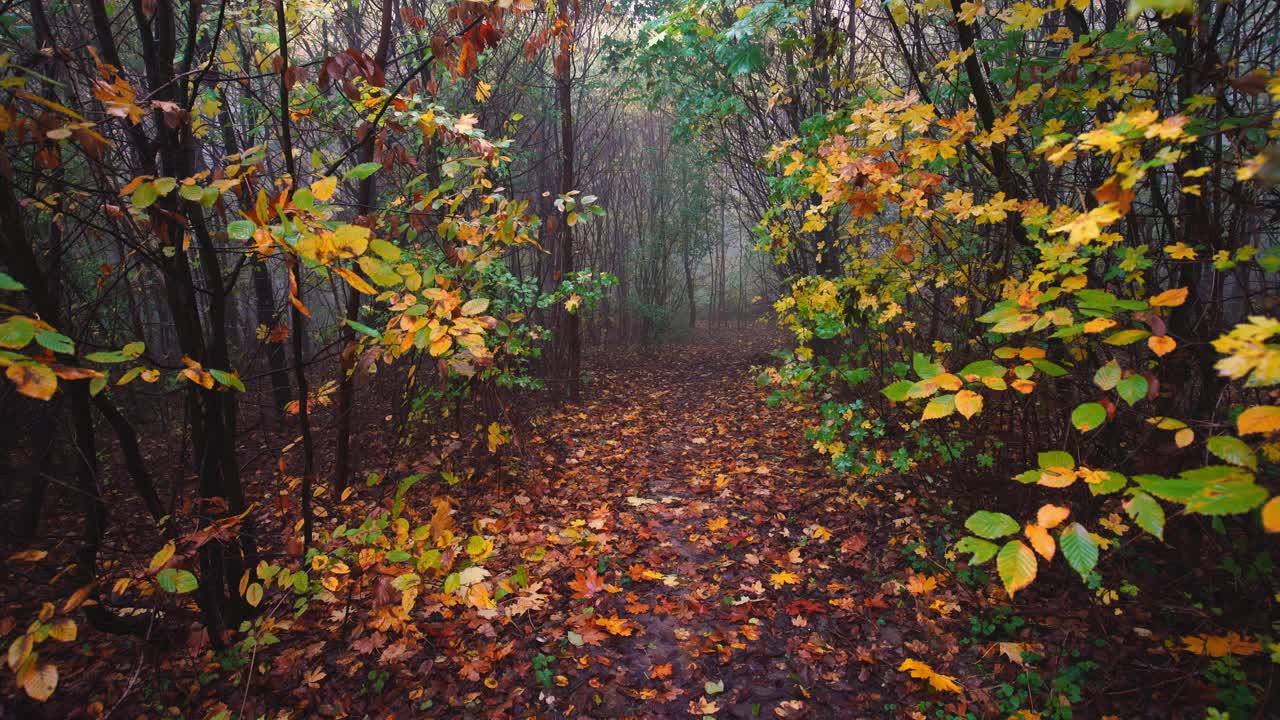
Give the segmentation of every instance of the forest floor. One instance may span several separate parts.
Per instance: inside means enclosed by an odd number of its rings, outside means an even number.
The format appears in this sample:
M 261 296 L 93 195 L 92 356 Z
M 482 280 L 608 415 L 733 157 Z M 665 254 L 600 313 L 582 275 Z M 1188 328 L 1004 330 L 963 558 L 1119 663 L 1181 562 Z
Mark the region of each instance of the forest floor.
M 1135 624 L 1153 620 L 1053 595 L 1020 594 L 1015 609 L 986 576 L 956 569 L 944 529 L 956 517 L 925 479 L 900 478 L 854 483 L 830 477 L 803 437 L 812 409 L 770 402 L 752 380 L 753 369 L 767 364 L 779 338 L 749 328 L 712 333 L 692 343 L 593 357 L 580 403 L 533 410 L 518 422 L 502 468 L 449 488 L 435 474 L 412 489 L 404 512 L 411 523 L 424 523 L 447 496 L 458 532 L 493 537 L 494 554 L 483 562 L 498 593 L 496 608 L 479 609 L 442 594 L 424 593 L 407 617 L 393 614 L 402 599 L 386 578 L 367 594 L 314 605 L 297 617 L 277 602 L 267 618 L 280 642 L 241 658 L 213 654 L 193 621 L 191 637 L 163 653 L 123 639 L 87 633 L 72 657 L 61 657 L 62 686 L 43 716 L 78 716 L 91 701 L 131 717 L 274 717 L 285 708 L 295 717 L 697 717 L 986 718 L 1045 711 L 1046 697 L 1065 697 L 1089 681 L 1094 702 L 1074 717 L 1101 717 L 1118 702 L 1126 717 L 1176 717 L 1168 704 L 1189 691 L 1188 676 L 1151 662 L 1154 640 L 1135 642 Z M 362 487 L 346 501 L 329 505 L 326 526 L 376 515 L 392 505 L 386 487 Z M 371 435 L 363 445 L 373 454 L 387 442 Z M 286 504 L 279 537 L 297 517 Z M 1045 676 L 1029 668 L 1044 657 Z M 6 603 L 11 618 L 29 613 Z
M 909 656 L 942 667 L 960 651 L 956 638 L 934 624 L 957 607 L 947 592 L 903 593 L 908 539 L 919 532 L 912 500 L 887 513 L 871 498 L 851 493 L 822 470 L 803 440 L 803 409 L 769 405 L 750 375 L 753 365 L 767 364 L 778 339 L 750 330 L 725 332 L 689 345 L 667 346 L 593 365 L 583 401 L 544 415 L 524 430 L 523 461 L 513 514 L 503 518 L 509 544 L 501 554 L 528 557 L 546 544 L 552 548 L 536 568 L 547 603 L 523 622 L 520 633 L 497 632 L 512 656 L 496 663 L 486 680 L 495 691 L 476 698 L 478 715 L 511 705 L 516 715 L 618 717 L 898 717 L 909 695 L 932 692 L 897 668 Z M 962 717 L 965 703 L 954 693 L 933 698 Z M 463 688 L 437 688 L 436 697 L 465 698 Z

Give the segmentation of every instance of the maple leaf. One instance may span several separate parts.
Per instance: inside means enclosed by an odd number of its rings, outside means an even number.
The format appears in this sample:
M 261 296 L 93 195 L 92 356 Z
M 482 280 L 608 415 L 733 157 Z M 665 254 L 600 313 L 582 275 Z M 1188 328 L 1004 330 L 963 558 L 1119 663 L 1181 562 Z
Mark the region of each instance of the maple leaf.
M 1212 636 L 1205 634 L 1183 637 L 1182 641 L 1186 651 L 1199 655 L 1206 655 L 1212 657 L 1224 657 L 1229 655 L 1244 656 L 1252 655 L 1261 651 L 1261 645 L 1255 641 L 1246 638 L 1235 632 L 1231 632 L 1224 636 Z
M 930 592 L 936 588 L 937 584 L 937 578 L 921 574 L 911 573 L 908 578 L 907 588 L 911 595 L 920 595 Z
M 800 580 L 799 576 L 789 571 L 784 571 L 775 573 L 770 576 L 770 581 L 774 588 L 779 589 L 787 585 L 799 584 Z
M 569 587 L 574 590 L 574 599 L 589 599 L 605 589 L 605 583 L 594 568 L 587 568 L 586 572 L 581 571 L 577 572 L 574 579 L 568 583 Z
M 728 526 L 729 522 L 728 518 L 722 516 L 711 519 L 707 523 L 708 531 L 713 532 L 725 529 Z
M 303 679 L 308 688 L 317 689 L 320 683 L 328 674 L 321 668 L 316 668 L 306 672 Z
M 610 634 L 624 636 L 630 636 L 634 629 L 632 625 L 627 619 L 616 616 L 609 617 L 597 617 L 594 623 L 606 629 Z
M 1011 661 L 1020 665 L 1025 664 L 1023 654 L 1031 649 L 1030 645 L 1026 643 L 1010 642 L 1000 642 L 995 644 L 999 652 L 1007 657 Z
M 704 697 L 697 700 L 691 700 L 688 705 L 688 710 L 691 715 L 714 715 L 719 709 L 719 704 Z
M 506 612 L 509 617 L 515 617 L 531 611 L 539 610 L 546 606 L 548 596 L 538 591 L 544 586 L 544 582 L 540 581 L 530 585 L 506 607 Z
M 671 677 L 673 672 L 673 666 L 668 662 L 667 664 L 651 666 L 649 670 L 648 676 L 652 679 L 656 680 Z
M 948 676 L 937 673 L 928 665 L 915 659 L 905 659 L 898 668 L 899 671 L 907 672 L 914 678 L 926 680 L 935 690 L 960 694 L 963 690 L 953 677 Z

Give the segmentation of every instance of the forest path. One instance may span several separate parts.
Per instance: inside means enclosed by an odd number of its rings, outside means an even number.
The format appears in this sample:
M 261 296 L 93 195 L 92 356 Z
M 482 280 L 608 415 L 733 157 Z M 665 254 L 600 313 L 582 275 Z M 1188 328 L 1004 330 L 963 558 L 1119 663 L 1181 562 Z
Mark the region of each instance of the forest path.
M 837 707 L 845 717 L 876 715 L 877 683 L 871 676 L 875 643 L 859 639 L 884 632 L 895 645 L 903 638 L 876 624 L 866 608 L 884 605 L 879 599 L 864 604 L 861 576 L 869 561 L 865 511 L 818 468 L 802 436 L 801 413 L 783 406 L 770 406 L 749 371 L 777 341 L 750 331 L 686 345 L 661 347 L 593 370 L 595 381 L 583 388 L 583 402 L 560 409 L 525 429 L 528 470 L 542 481 L 528 507 L 539 530 L 528 545 L 544 540 L 551 549 L 537 575 L 556 568 L 551 610 L 538 634 L 546 659 L 532 661 L 535 670 L 556 659 L 528 691 L 547 703 L 540 711 L 566 716 L 715 717 L 775 717 L 828 716 Z

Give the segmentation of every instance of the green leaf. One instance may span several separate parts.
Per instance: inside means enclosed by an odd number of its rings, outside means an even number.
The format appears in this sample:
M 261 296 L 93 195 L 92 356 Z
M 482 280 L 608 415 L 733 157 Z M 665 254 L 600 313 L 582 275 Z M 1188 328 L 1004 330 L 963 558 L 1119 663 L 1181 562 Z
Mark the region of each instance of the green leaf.
M 965 366 L 958 374 L 963 378 L 971 375 L 975 375 L 986 378 L 1003 377 L 1006 371 L 1005 367 L 991 360 L 979 360 L 971 363 Z
M 1107 479 L 1097 483 L 1087 483 L 1091 494 L 1095 496 L 1113 493 L 1122 489 L 1126 486 L 1128 481 L 1125 475 L 1112 471 L 1105 471 Z
M 246 388 L 240 378 L 234 374 L 222 370 L 209 368 L 209 371 L 216 381 L 225 386 L 231 387 L 241 392 L 245 392 Z
M 955 395 L 949 394 L 932 399 L 926 406 L 922 415 L 922 420 L 928 420 L 940 418 L 948 416 L 954 413 L 956 408 L 955 403 Z
M 138 186 L 131 195 L 131 201 L 134 206 L 139 209 L 144 209 L 152 205 L 158 199 L 159 195 L 155 186 L 149 181 Z
M 1144 339 L 1152 334 L 1148 331 L 1135 329 L 1130 329 L 1117 332 L 1111 335 L 1104 340 L 1105 343 L 1115 346 L 1123 346 Z
M 1243 441 L 1233 436 L 1222 435 L 1210 438 L 1207 443 L 1209 451 L 1226 462 L 1256 470 L 1257 466 L 1257 458 L 1252 449 Z
M 1240 481 L 1231 481 L 1209 485 L 1196 493 L 1185 503 L 1187 511 L 1199 514 L 1213 516 L 1245 513 L 1261 505 L 1267 500 L 1269 493 L 1265 488 L 1252 482 Z
M 344 176 L 344 180 L 352 180 L 350 179 L 362 180 L 370 176 L 377 171 L 382 168 L 382 164 L 377 162 L 367 162 L 356 166 L 349 171 Z
M 1038 358 L 1031 361 L 1033 366 L 1050 377 L 1060 377 L 1067 374 L 1067 370 L 1061 366 L 1046 359 L 1042 358 Z
M 1014 479 L 1023 484 L 1037 484 L 1043 476 L 1042 470 L 1038 469 L 1031 469 L 1033 470 L 1028 470 L 1015 476 Z
M 1144 490 L 1158 498 L 1176 502 L 1185 502 L 1196 493 L 1204 488 L 1210 481 L 1202 479 L 1183 477 L 1172 478 L 1149 474 L 1134 476 L 1134 481 Z
M 1105 391 L 1109 391 L 1115 388 L 1122 378 L 1122 369 L 1116 361 L 1112 360 L 1098 369 L 1093 378 L 1095 384 Z
M 253 222 L 246 220 L 238 220 L 232 222 L 227 225 L 227 229 L 228 237 L 233 240 L 244 241 L 252 238 L 256 230 L 256 226 Z
M 415 573 L 406 573 L 396 577 L 391 584 L 395 589 L 402 592 L 411 588 L 421 585 L 421 577 Z
M 936 376 L 943 372 L 941 365 L 931 362 L 929 358 L 920 353 L 913 354 L 913 368 L 919 377 L 926 380 Z
M 1123 506 L 1127 515 L 1141 528 L 1159 539 L 1163 540 L 1163 531 L 1165 523 L 1165 513 L 1159 502 L 1150 495 L 1142 491 L 1135 491 L 1130 499 L 1124 502 Z
M 1180 473 L 1181 477 L 1200 481 L 1206 483 L 1233 482 L 1254 482 L 1253 474 L 1236 466 L 1224 465 L 1213 465 L 1199 468 L 1193 468 Z
M 1196 0 L 1130 0 L 1128 14 L 1129 18 L 1135 18 L 1148 9 L 1158 14 L 1190 14 L 1196 11 Z
M 970 553 L 971 557 L 969 561 L 969 565 L 977 565 L 985 563 L 994 557 L 999 548 L 995 544 L 980 538 L 967 536 L 957 541 L 954 547 L 959 552 Z
M 357 262 L 366 275 L 378 285 L 384 287 L 394 287 L 402 284 L 404 278 L 380 260 L 370 255 L 362 255 Z
M 709 680 L 704 682 L 704 691 L 706 695 L 713 695 L 723 693 L 725 689 L 725 684 L 723 680 L 715 682 Z
M 1102 425 L 1106 419 L 1106 410 L 1101 404 L 1091 402 L 1082 404 L 1076 407 L 1071 416 L 1072 424 L 1082 432 L 1088 432 Z
M 183 594 L 189 593 L 197 589 L 199 585 L 196 576 L 189 571 L 173 568 L 165 568 L 156 574 L 156 582 L 164 592 Z
M 1018 521 L 1006 514 L 981 510 L 972 514 L 965 522 L 965 527 L 976 535 L 988 539 L 997 539 L 1017 532 L 1020 528 Z
M 1098 546 L 1087 530 L 1079 522 L 1074 522 L 1062 530 L 1059 536 L 1059 546 L 1067 562 L 1084 580 L 1097 564 L 1099 553 Z
M 0 290 L 15 291 L 20 291 L 25 289 L 25 286 L 6 273 L 0 272 Z
M 87 361 L 105 364 L 113 364 L 126 362 L 132 358 L 121 351 L 101 351 L 88 354 L 84 357 Z
M 31 320 L 25 317 L 13 316 L 0 324 L 0 348 L 21 349 L 30 343 L 35 336 L 35 327 Z
M 75 349 L 74 344 L 71 339 L 61 334 L 54 331 L 47 330 L 38 333 L 35 337 L 38 344 L 54 352 L 64 354 L 73 354 Z
M 1075 460 L 1070 454 L 1064 451 L 1049 451 L 1038 453 L 1038 459 L 1039 467 L 1043 469 L 1058 468 L 1066 468 L 1071 469 L 1075 468 Z
M 177 184 L 176 179 L 172 177 L 160 177 L 155 179 L 152 183 L 158 194 L 162 196 L 168 195 L 176 188 Z
M 369 241 L 369 246 L 371 250 L 384 259 L 390 262 L 395 262 L 399 260 L 401 256 L 401 252 L 399 248 L 391 243 L 379 238 L 374 238 Z
M 297 207 L 304 210 L 309 210 L 314 206 L 315 198 L 311 190 L 307 188 L 300 188 L 293 194 L 293 204 Z
M 1035 579 L 1037 572 L 1037 561 L 1034 552 L 1019 540 L 1007 542 L 1000 550 L 996 558 L 997 569 L 1006 590 L 1011 597 L 1019 590 L 1026 587 Z
M 897 402 L 901 402 L 907 399 L 908 393 L 915 383 L 909 380 L 900 380 L 882 389 L 881 393 L 890 400 Z
M 377 330 L 365 324 L 350 320 L 344 320 L 345 323 L 354 329 L 363 334 L 375 339 L 382 340 L 382 335 Z
M 1131 406 L 1135 404 L 1140 400 L 1146 397 L 1149 387 L 1148 383 L 1144 376 L 1135 374 L 1130 376 L 1119 382 L 1116 388 L 1117 393 Z

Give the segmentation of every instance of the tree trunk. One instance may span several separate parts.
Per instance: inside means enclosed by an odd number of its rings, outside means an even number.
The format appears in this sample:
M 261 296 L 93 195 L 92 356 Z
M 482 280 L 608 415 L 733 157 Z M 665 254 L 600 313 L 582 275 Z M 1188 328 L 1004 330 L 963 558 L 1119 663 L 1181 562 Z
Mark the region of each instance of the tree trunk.
M 556 62 L 557 99 L 560 113 L 562 158 L 560 192 L 565 195 L 574 189 L 575 179 L 574 172 L 574 127 L 572 109 L 572 58 L 573 26 L 569 18 L 569 0 L 558 0 L 557 11 L 560 19 L 567 24 L 561 37 L 559 56 Z M 580 329 L 580 316 L 576 310 L 566 314 L 564 343 L 567 351 L 567 393 L 570 401 L 575 401 L 579 398 L 581 366 Z M 561 227 L 560 267 L 559 272 L 562 280 L 569 280 L 575 271 L 573 228 L 562 218 Z

